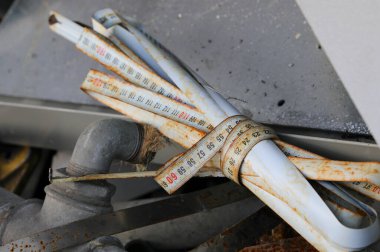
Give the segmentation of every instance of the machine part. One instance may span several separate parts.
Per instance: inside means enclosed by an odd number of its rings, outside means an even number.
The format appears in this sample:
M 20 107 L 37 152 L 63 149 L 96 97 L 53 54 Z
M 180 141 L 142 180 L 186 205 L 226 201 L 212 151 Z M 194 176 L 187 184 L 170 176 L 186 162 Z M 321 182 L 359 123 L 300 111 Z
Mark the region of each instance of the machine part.
M 142 205 L 84 219 L 75 221 L 70 223 L 35 233 L 30 234 L 26 237 L 21 239 L 11 241 L 0 248 L 0 250 L 9 251 L 22 251 L 27 247 L 36 250 L 43 250 L 54 251 L 81 244 L 94 239 L 99 236 L 110 235 L 137 228 L 150 225 L 170 219 L 174 219 L 180 217 L 200 212 L 205 211 L 248 198 L 253 196 L 246 189 L 237 186 L 232 183 L 227 183 L 222 185 L 192 193 L 175 196 L 155 202 Z
M 41 179 L 41 173 L 49 164 L 50 156 L 51 158 L 53 152 L 49 150 L 43 150 L 35 148 L 5 145 L 0 145 L 0 175 L 4 178 L 0 180 L 0 185 L 7 190 L 20 195 L 24 198 L 39 197 L 40 195 L 39 190 L 44 188 L 42 187 L 48 183 Z
M 112 211 L 110 200 L 114 192 L 114 187 L 105 181 L 96 181 L 94 182 L 77 182 L 54 184 L 45 187 L 46 195 L 43 205 L 40 200 L 27 200 L 23 201 L 19 198 L 12 197 L 13 200 L 5 204 L 0 205 L 1 211 L 1 215 L 5 216 L 1 223 L 2 226 L 0 234 L 2 245 L 37 232 L 95 215 Z M 79 138 L 69 166 L 67 169 L 70 174 L 93 174 L 97 172 L 107 172 L 109 168 L 105 165 L 109 165 L 113 158 L 129 158 L 134 159 L 139 154 L 139 148 L 142 144 L 143 137 L 142 128 L 132 123 L 123 120 L 115 119 L 102 120 L 89 125 Z M 88 160 L 82 158 L 87 156 Z
M 121 233 L 116 235 L 121 241 L 133 241 L 138 240 L 147 242 L 153 247 L 158 250 L 166 251 L 171 250 L 180 250 L 193 248 L 206 241 L 211 237 L 217 234 L 248 217 L 263 207 L 264 205 L 257 197 L 251 197 L 244 200 L 209 210 L 200 212 L 180 218 L 174 219 L 168 219 L 161 223 L 144 227 Z M 126 202 L 123 207 L 130 207 L 148 200 L 148 199 L 134 202 Z M 193 184 L 205 183 L 205 179 L 196 179 Z
M 21 147 L 2 145 L 0 147 L 0 181 L 5 179 L 6 178 L 22 166 L 26 161 L 29 157 L 31 152 L 30 147 L 27 146 Z
M 67 169 L 67 172 L 72 175 L 82 175 L 102 173 L 108 173 L 112 161 L 116 159 L 132 161 L 138 156 L 142 142 L 144 131 L 143 133 L 143 128 L 137 125 L 123 120 L 110 119 L 108 120 L 101 120 L 93 123 L 85 129 L 78 139 L 77 144 L 75 147 Z M 134 160 L 138 162 L 144 162 L 141 160 Z

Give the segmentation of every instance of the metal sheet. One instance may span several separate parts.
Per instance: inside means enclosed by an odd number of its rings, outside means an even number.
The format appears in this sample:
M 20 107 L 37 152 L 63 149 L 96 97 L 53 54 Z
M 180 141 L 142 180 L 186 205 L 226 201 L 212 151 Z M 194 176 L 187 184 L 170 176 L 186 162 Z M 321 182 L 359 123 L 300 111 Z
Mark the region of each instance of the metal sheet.
M 299 5 L 322 45 L 335 69 L 357 107 L 367 123 L 376 141 L 380 144 L 380 119 L 379 112 L 380 102 L 379 98 L 380 90 L 380 74 L 379 70 L 380 64 L 380 32 L 379 28 L 380 16 L 380 3 L 377 1 L 367 1 L 363 2 L 338 0 L 340 1 L 298 1 Z
M 116 212 L 100 215 L 77 221 L 61 226 L 46 230 L 12 242 L 0 247 L 0 251 L 15 251 L 32 250 L 55 251 L 81 244 L 101 236 L 114 234 L 158 223 L 170 219 L 174 219 L 199 212 L 205 211 L 248 198 L 253 197 L 246 189 L 230 183 L 225 184 L 189 194 L 179 195 L 151 203 L 116 211 Z
M 18 0 L 14 5 L 0 26 L 0 62 L 8 62 L 0 65 L 0 94 L 7 96 L 32 98 L 32 99 L 91 105 L 100 105 L 79 91 L 79 87 L 89 67 L 104 70 L 101 66 L 80 53 L 68 42 L 49 31 L 47 23 L 48 11 L 53 9 L 89 25 L 90 17 L 94 11 L 107 6 L 142 21 L 145 30 L 156 38 L 202 76 L 248 116 L 252 116 L 255 120 L 268 123 L 364 134 L 368 134 L 368 130 L 352 103 L 329 62 L 293 0 L 253 1 L 246 0 L 232 1 L 202 0 L 180 1 L 160 1 L 146 0 L 142 1 L 84 0 L 79 3 L 73 0 L 60 1 L 56 0 L 42 1 Z M 9 125 L 15 126 L 17 122 L 14 116 L 8 118 Z

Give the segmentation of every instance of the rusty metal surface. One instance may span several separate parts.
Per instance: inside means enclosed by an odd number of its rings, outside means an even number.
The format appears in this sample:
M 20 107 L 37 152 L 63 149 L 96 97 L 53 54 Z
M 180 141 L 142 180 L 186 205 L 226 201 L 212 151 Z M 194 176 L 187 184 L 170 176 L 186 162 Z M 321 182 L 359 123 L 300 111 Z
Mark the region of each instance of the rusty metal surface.
M 22 97 L 81 104 L 100 105 L 90 98 L 78 91 L 85 70 L 89 68 L 104 70 L 100 65 L 72 49 L 72 44 L 62 40 L 48 30 L 47 24 L 48 11 L 52 9 L 65 13 L 70 13 L 70 17 L 82 17 L 79 21 L 90 24 L 89 16 L 96 10 L 108 6 L 142 21 L 145 29 L 171 50 L 226 96 L 237 107 L 256 120 L 270 123 L 367 134 L 368 131 L 341 84 L 294 1 L 219 1 L 215 0 L 201 1 L 118 1 L 114 0 L 102 1 L 81 1 L 79 9 L 77 1 L 31 1 L 21 0 L 16 2 L 8 16 L 0 26 L 0 60 L 8 63 L 0 65 L 0 95 Z
M 115 234 L 120 232 L 158 223 L 169 219 L 173 219 L 219 207 L 228 204 L 252 197 L 255 197 L 249 191 L 232 183 L 228 183 L 217 186 L 196 192 L 175 196 L 151 203 L 121 210 L 111 213 L 100 215 L 77 221 L 61 226 L 43 231 L 4 245 L 0 249 L 2 251 L 26 251 L 23 249 L 28 249 L 46 251 L 56 251 L 89 241 L 103 235 Z M 154 212 L 150 211 L 155 208 Z
M 257 245 L 249 247 L 243 248 L 245 249 L 240 250 L 240 252 L 274 252 L 272 251 L 281 252 L 290 252 L 288 251 L 297 252 L 317 252 L 317 250 L 309 244 L 306 240 L 299 236 L 300 237 L 291 238 L 278 241 L 270 243 Z
M 237 251 L 246 247 L 254 245 L 263 235 L 271 230 L 281 223 L 282 221 L 276 214 L 267 207 L 264 207 L 252 215 L 231 227 L 216 235 L 211 238 L 196 248 L 191 251 L 194 252 L 206 252 L 221 251 L 230 252 Z

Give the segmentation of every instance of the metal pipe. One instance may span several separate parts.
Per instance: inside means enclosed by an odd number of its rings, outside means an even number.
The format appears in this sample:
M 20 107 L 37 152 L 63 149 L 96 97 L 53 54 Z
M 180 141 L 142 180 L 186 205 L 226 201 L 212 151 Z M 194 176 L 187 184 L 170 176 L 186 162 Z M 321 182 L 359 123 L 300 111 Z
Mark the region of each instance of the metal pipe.
M 7 217 L 0 220 L 0 243 L 5 244 L 12 241 L 43 230 L 72 222 L 81 219 L 112 211 L 113 210 L 110 202 L 115 190 L 114 186 L 103 180 L 99 181 L 83 182 L 54 183 L 45 187 L 46 196 L 43 203 L 36 200 L 22 200 L 15 196 L 4 194 L 0 189 L 0 198 L 10 200 L 12 207 L 6 207 L 4 200 L 0 200 L 4 205 L 0 205 L 0 214 L 8 209 L 12 210 L 10 215 L 2 215 Z M 107 119 L 94 122 L 87 127 L 82 133 L 78 139 L 66 172 L 72 175 L 81 175 L 101 173 L 108 173 L 112 160 L 117 159 L 128 161 L 136 160 L 142 145 L 143 133 L 143 128 L 134 123 L 119 119 Z
M 143 137 L 143 129 L 139 125 L 124 120 L 116 119 L 107 119 L 94 122 L 85 129 L 79 137 L 68 165 L 67 172 L 73 175 L 82 175 L 102 173 L 108 173 L 112 161 L 116 159 L 128 161 L 132 161 L 137 155 L 140 149 Z

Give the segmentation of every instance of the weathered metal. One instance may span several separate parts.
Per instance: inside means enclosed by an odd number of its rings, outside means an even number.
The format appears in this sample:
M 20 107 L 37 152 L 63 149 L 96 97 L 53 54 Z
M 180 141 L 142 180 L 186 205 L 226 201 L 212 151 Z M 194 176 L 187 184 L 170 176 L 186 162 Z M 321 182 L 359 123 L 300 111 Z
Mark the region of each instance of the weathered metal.
M 104 181 L 85 182 L 57 183 L 45 187 L 46 196 L 44 202 L 36 199 L 28 200 L 14 199 L 7 196 L 9 203 L 0 201 L 2 205 L 0 208 L 2 218 L 0 232 L 1 244 L 6 244 L 31 234 L 54 227 L 99 214 L 111 212 L 112 208 L 110 201 L 115 189 L 114 186 Z M 89 126 L 83 133 L 79 139 L 69 165 L 68 169 L 68 174 L 74 175 L 93 174 L 99 172 L 107 172 L 110 167 L 109 165 L 113 158 L 133 159 L 139 151 L 143 137 L 139 133 L 139 127 L 132 123 L 124 120 L 114 119 L 96 122 Z M 48 244 L 38 244 L 39 248 L 47 250 Z M 22 248 L 20 245 L 15 251 L 23 249 L 25 252 L 25 243 Z
M 158 223 L 167 220 L 168 218 L 173 219 L 199 212 L 207 211 L 224 205 L 229 204 L 246 199 L 253 196 L 245 189 L 237 186 L 232 183 L 228 183 L 200 191 L 176 196 L 150 203 L 113 212 L 86 218 L 72 222 L 68 224 L 49 229 L 36 233 L 27 235 L 27 237 L 11 241 L 0 248 L 3 251 L 24 251 L 27 249 L 46 251 L 55 251 L 74 246 L 79 245 L 103 235 L 110 235 Z M 149 218 L 145 217 L 149 214 Z

